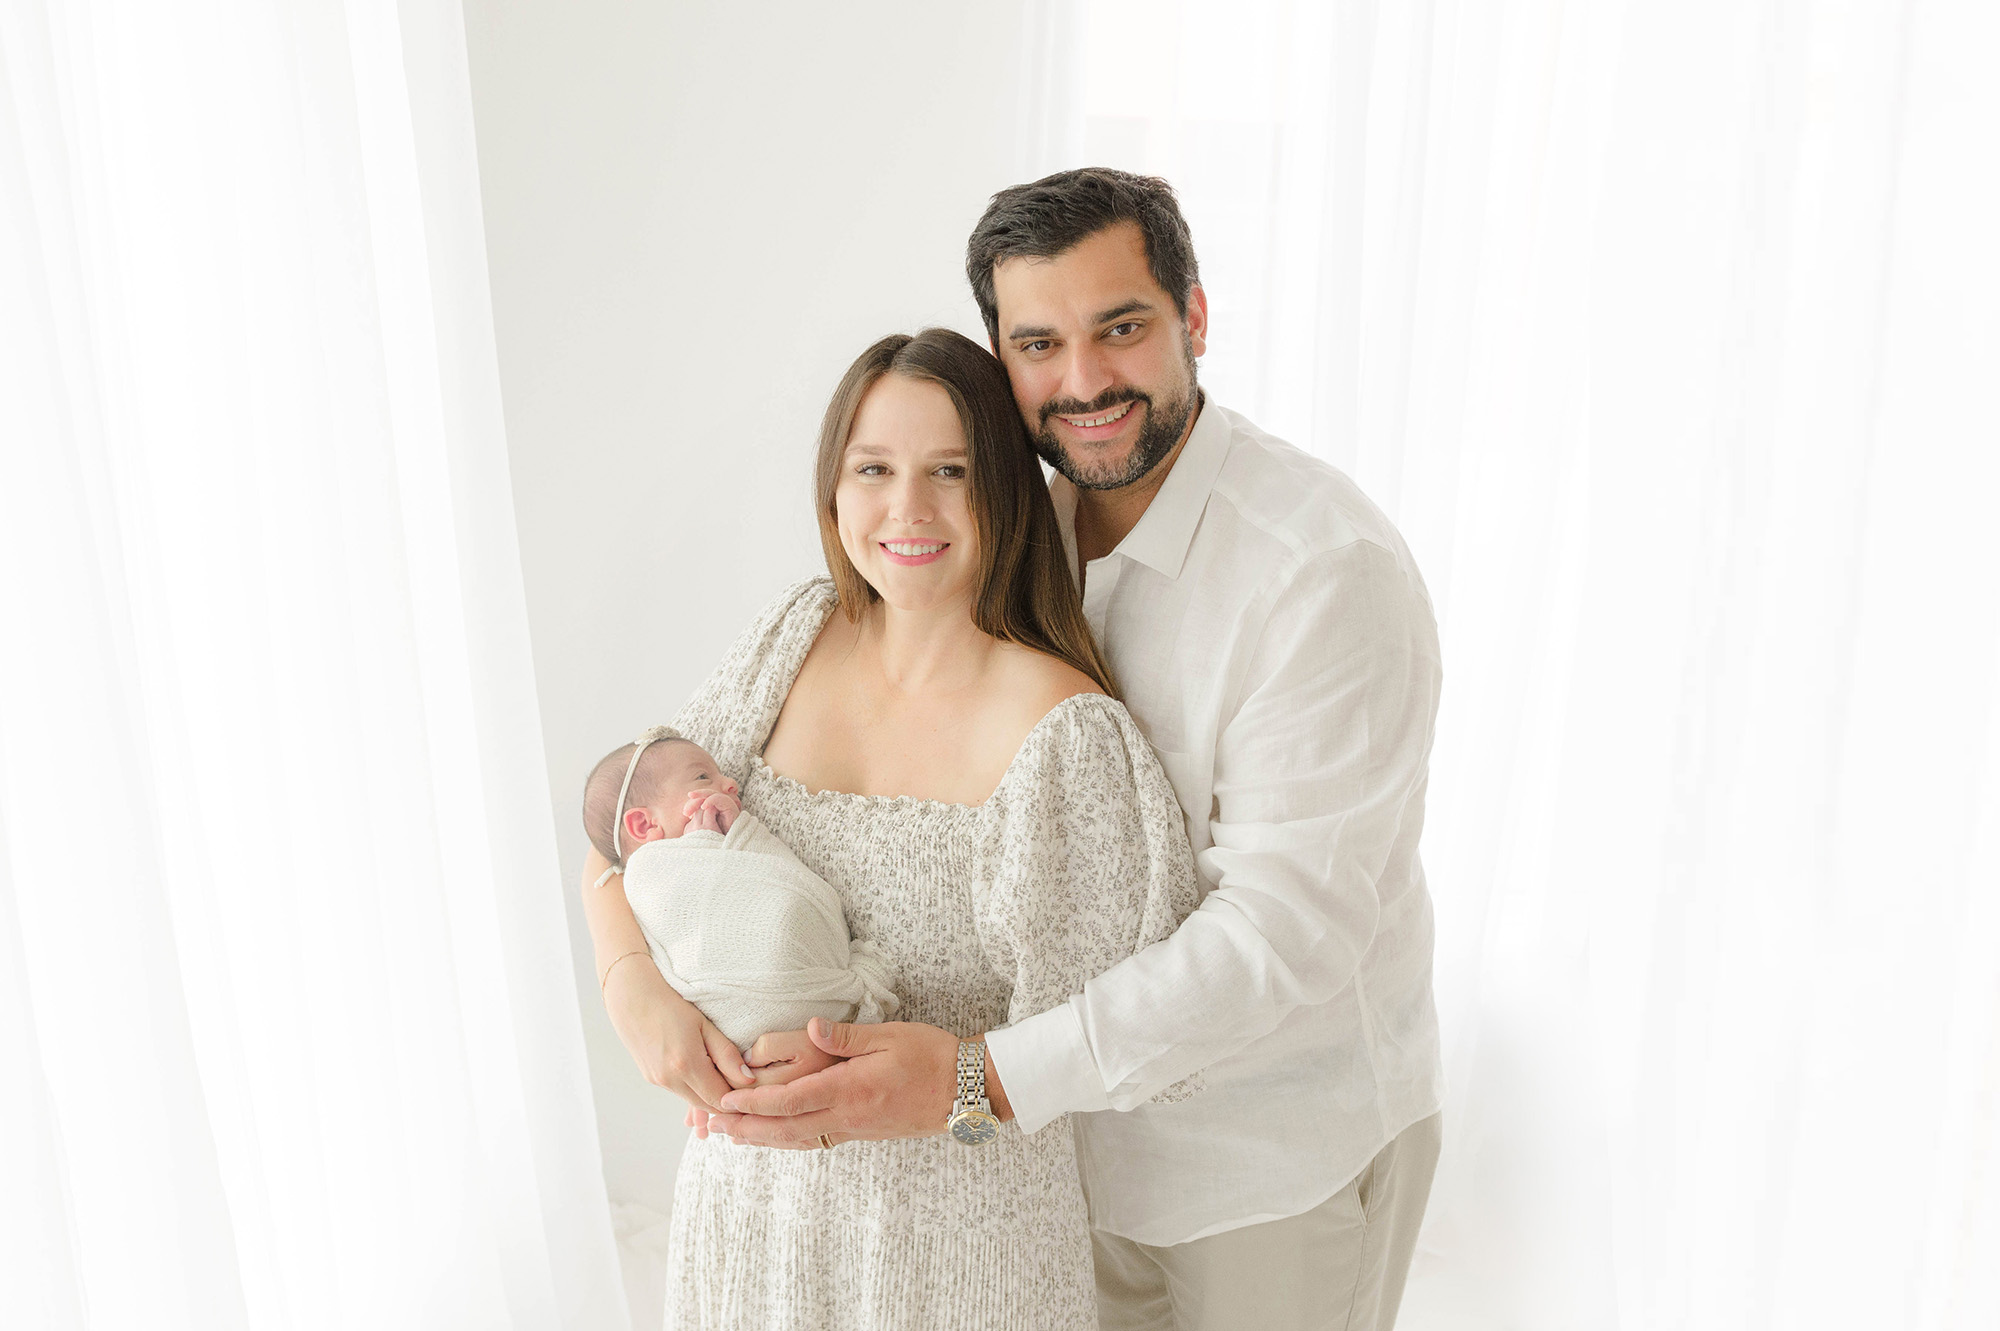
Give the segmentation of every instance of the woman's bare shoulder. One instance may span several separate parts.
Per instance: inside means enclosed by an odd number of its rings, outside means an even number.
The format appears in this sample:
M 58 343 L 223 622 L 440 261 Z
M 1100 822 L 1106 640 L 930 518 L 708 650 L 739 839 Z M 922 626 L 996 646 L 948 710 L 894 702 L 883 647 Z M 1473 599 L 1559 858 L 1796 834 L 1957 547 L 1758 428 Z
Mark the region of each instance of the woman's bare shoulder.
M 1020 732 L 1025 735 L 1054 707 L 1080 694 L 1104 694 L 1104 690 L 1087 674 L 1059 658 L 1017 644 L 1006 644 L 1001 657 L 1001 667 L 1005 674 L 1001 682 L 1001 695 L 1009 701 L 1008 712 L 1020 722 Z

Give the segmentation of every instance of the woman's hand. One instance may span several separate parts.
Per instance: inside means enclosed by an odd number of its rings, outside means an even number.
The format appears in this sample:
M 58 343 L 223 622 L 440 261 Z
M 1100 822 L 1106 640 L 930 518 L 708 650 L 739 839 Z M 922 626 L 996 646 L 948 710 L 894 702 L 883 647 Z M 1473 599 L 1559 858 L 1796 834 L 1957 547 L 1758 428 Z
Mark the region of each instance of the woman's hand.
M 691 1106 L 684 1116 L 684 1125 L 693 1129 L 696 1137 L 705 1141 L 710 1134 L 711 1113 L 706 1108 Z M 844 1133 L 828 1133 L 824 1144 L 816 1139 L 808 1143 L 773 1143 L 766 1149 L 805 1150 L 822 1149 L 856 1139 Z M 719 1124 L 715 1130 L 721 1136 Z
M 729 1089 L 760 1084 L 736 1048 L 693 1004 L 687 1002 L 668 985 L 649 957 L 635 957 L 612 970 L 604 987 L 606 1009 L 614 1029 L 648 1082 L 670 1091 L 697 1107 L 714 1108 Z
M 746 1059 L 757 1087 L 770 1087 L 784 1085 L 844 1061 L 842 1057 L 820 1048 L 805 1031 L 767 1033 L 754 1043 Z M 691 1106 L 684 1118 L 685 1124 L 694 1129 L 697 1138 L 705 1139 L 709 1132 L 710 1107 Z M 829 1134 L 829 1139 L 836 1143 L 850 1139 L 842 1134 Z M 791 1149 L 817 1149 L 819 1144 L 816 1140 L 808 1147 L 796 1146 Z
M 835 1140 L 883 1140 L 936 1135 L 944 1131 L 956 1093 L 957 1035 L 920 1023 L 836 1024 L 814 1018 L 812 1042 L 839 1060 L 834 1067 L 785 1085 L 732 1091 L 723 1109 L 704 1125 L 708 1131 L 728 1133 L 735 1142 L 774 1147 L 814 1148 L 822 1131 Z M 1013 1116 L 989 1052 L 986 1071 L 987 1095 L 996 1116 L 1005 1121 Z
M 596 885 L 608 862 L 593 848 L 588 852 L 582 876 L 583 905 L 591 931 L 606 1011 L 618 1036 L 649 1083 L 671 1091 L 694 1106 L 713 1107 L 732 1086 L 747 1088 L 757 1083 L 735 1046 L 698 1011 L 668 985 L 651 959 L 647 943 L 624 895 L 622 878 L 615 875 Z
M 806 1031 L 771 1031 L 758 1037 L 746 1059 L 757 1085 L 784 1085 L 845 1061 L 836 1053 L 829 1053 L 814 1043 Z M 688 1105 L 688 1115 L 682 1121 L 694 1130 L 694 1135 L 708 1140 L 708 1112 L 715 1105 Z M 815 1151 L 821 1147 L 817 1140 L 803 1145 L 782 1142 L 782 1149 L 793 1151 Z M 835 1144 L 853 1140 L 844 1133 L 828 1133 L 825 1138 Z
M 746 1058 L 756 1086 L 777 1086 L 786 1084 L 844 1061 L 841 1056 L 823 1050 L 813 1042 L 805 1030 L 767 1033 L 755 1042 Z

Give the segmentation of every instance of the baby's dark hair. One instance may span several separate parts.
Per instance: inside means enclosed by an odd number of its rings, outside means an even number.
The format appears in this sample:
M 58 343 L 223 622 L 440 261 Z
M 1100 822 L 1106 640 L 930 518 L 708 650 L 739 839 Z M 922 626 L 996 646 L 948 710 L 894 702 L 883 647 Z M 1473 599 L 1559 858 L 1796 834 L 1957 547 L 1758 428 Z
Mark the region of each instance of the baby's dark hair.
M 595 764 L 586 782 L 583 805 L 583 823 L 593 845 L 610 863 L 621 863 L 613 844 L 614 823 L 617 816 L 619 789 L 636 744 L 627 742 Z M 691 744 L 690 739 L 661 739 L 649 744 L 634 773 L 625 800 L 625 808 L 646 807 L 654 803 L 660 793 L 659 782 L 666 764 L 659 754 L 674 744 Z

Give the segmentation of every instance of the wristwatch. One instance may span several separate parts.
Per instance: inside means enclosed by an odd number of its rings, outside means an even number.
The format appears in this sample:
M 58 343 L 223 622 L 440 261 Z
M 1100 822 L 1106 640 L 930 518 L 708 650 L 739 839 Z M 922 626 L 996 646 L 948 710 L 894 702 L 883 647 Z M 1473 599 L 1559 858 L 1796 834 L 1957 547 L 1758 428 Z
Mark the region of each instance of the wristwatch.
M 986 1095 L 984 1078 L 985 1046 L 982 1041 L 960 1040 L 957 1062 L 957 1097 L 946 1126 L 952 1137 L 961 1144 L 974 1146 L 994 1140 L 1000 1121 L 993 1114 Z

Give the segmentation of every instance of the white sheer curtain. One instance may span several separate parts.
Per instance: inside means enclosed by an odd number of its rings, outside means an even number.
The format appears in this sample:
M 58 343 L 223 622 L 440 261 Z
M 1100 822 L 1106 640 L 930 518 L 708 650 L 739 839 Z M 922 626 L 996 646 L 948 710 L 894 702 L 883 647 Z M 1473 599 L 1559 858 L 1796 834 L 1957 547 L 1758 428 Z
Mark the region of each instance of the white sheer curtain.
M 1039 47 L 1068 53 L 1021 119 L 1026 172 L 1091 161 L 1166 174 L 1182 190 L 1212 304 L 1205 379 L 1215 396 L 1347 469 L 1400 521 L 1440 607 L 1447 672 L 1425 854 L 1440 915 L 1439 991 L 1451 1082 L 1445 1159 L 1401 1325 L 1437 1328 L 1981 1328 L 2000 1325 L 2000 528 L 2000 171 L 2000 11 L 1974 0 L 1494 0 L 1490 3 L 1097 0 L 1043 9 Z
M 496 382 L 460 13 L 451 0 L 138 3 L 6 0 L 0 8 L 0 827 L 0 1321 L 8 1328 L 613 1328 L 627 1324 L 600 1173 L 542 764 Z

